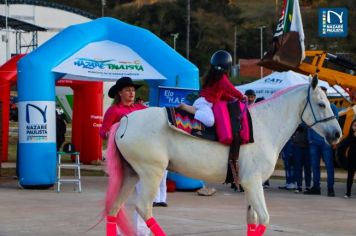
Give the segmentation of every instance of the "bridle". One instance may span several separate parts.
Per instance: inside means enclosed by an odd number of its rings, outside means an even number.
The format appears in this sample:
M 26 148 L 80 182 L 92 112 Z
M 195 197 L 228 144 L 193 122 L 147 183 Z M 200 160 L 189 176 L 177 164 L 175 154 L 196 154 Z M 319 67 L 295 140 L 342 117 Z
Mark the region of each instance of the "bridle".
M 311 87 L 309 84 L 308 90 L 307 101 L 301 114 L 301 119 L 304 124 L 309 128 L 310 128 L 319 123 L 326 122 L 331 120 L 336 119 L 335 115 L 331 116 L 330 117 L 319 120 L 316 117 L 315 113 L 313 109 L 313 107 L 310 101 L 310 91 Z M 313 115 L 314 121 L 315 122 L 310 125 L 309 125 L 304 121 L 303 116 L 308 104 L 309 104 Z

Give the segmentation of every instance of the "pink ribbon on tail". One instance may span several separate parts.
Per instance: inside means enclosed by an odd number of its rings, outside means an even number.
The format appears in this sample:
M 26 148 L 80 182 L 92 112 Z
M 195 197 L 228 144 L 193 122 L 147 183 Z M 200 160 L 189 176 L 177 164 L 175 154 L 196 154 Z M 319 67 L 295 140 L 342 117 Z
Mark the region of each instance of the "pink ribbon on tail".
M 116 217 L 114 216 L 107 216 L 106 219 L 106 236 L 117 236 L 117 230 Z
M 150 217 L 152 218 L 149 218 L 146 222 L 147 227 L 150 229 L 154 236 L 166 236 L 165 232 L 163 230 L 158 223 L 154 218 L 155 217 Z
M 263 236 L 263 235 L 266 230 L 266 226 L 262 224 L 259 224 L 256 228 L 256 224 L 248 224 L 248 227 L 247 236 Z

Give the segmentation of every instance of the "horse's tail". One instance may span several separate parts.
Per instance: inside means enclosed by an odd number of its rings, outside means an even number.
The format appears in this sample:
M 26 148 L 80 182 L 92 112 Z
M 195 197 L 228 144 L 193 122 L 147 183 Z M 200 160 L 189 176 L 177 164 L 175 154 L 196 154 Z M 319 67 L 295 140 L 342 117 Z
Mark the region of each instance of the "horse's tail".
M 120 123 L 116 123 L 111 127 L 107 144 L 107 153 L 106 158 L 108 175 L 109 175 L 107 190 L 106 195 L 105 207 L 105 211 L 106 215 L 108 215 L 114 204 L 121 190 L 121 187 L 124 180 L 124 168 L 122 158 L 116 145 L 115 138 L 116 132 Z M 116 218 L 116 222 L 119 227 L 124 235 L 133 235 L 133 230 L 131 225 L 129 221 L 123 204 L 120 208 Z

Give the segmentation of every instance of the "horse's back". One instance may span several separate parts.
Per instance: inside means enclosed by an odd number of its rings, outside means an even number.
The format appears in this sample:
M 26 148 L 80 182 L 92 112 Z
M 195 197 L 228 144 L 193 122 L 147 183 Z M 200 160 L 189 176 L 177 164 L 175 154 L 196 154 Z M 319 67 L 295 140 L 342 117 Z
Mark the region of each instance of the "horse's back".
M 154 130 L 159 130 L 167 123 L 166 121 L 167 119 L 163 108 L 155 107 L 145 109 L 136 111 L 129 114 L 121 119 L 119 128 L 118 128 L 116 136 L 116 140 L 118 143 L 133 139 L 136 140 L 145 139 L 148 135 L 152 134 Z

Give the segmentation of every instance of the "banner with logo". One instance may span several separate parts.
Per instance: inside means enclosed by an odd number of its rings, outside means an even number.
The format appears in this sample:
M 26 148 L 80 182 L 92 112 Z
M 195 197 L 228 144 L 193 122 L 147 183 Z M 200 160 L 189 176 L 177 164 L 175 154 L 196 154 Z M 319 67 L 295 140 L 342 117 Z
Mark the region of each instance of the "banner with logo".
M 198 97 L 199 90 L 189 89 L 180 88 L 164 87 L 159 87 L 159 106 L 162 107 L 170 107 L 179 105 L 181 103 L 185 103 L 191 105 Z
M 19 143 L 56 143 L 56 125 L 54 121 L 56 120 L 55 113 L 55 101 L 28 101 L 24 102 L 18 102 L 19 112 Z
M 52 71 L 66 74 L 65 78 L 77 80 L 87 80 L 91 78 L 101 80 L 116 80 L 121 77 L 128 76 L 135 80 L 145 80 L 149 79 L 162 80 L 166 78 L 160 74 L 160 73 L 130 48 L 126 46 L 109 40 L 90 43 L 84 47 L 60 64 L 53 69 Z
M 348 34 L 348 9 L 346 8 L 322 8 L 320 9 L 319 10 L 319 28 L 318 26 L 319 32 L 319 36 L 322 37 L 346 37 Z

